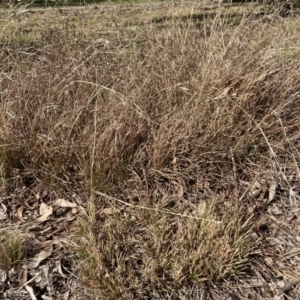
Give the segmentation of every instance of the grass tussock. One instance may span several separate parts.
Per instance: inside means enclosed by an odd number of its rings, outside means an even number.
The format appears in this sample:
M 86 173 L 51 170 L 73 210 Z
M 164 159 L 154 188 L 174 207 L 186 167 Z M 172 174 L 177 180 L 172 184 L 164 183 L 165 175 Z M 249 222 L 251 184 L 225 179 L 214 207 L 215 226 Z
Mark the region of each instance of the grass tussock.
M 1 271 L 5 271 L 9 270 L 12 266 L 21 261 L 21 260 L 23 256 L 23 242 L 22 242 L 20 237 L 6 231 L 1 230 L 0 235 L 0 242 L 1 240 L 0 249 L 0 269 Z
M 195 218 L 189 218 L 183 221 L 181 217 L 171 217 L 167 215 L 145 211 L 138 212 L 127 209 L 128 218 L 123 213 L 114 211 L 111 216 L 109 222 L 103 217 L 96 222 L 100 232 L 95 236 L 85 222 L 80 224 L 78 234 L 81 238 L 78 242 L 77 255 L 83 266 L 80 274 L 86 284 L 92 287 L 99 286 L 101 296 L 107 299 L 129 298 L 144 299 L 150 297 L 162 299 L 171 295 L 175 298 L 180 295 L 188 297 L 188 290 L 183 289 L 194 286 L 203 290 L 212 284 L 219 285 L 225 278 L 229 280 L 246 274 L 250 269 L 250 257 L 258 253 L 255 241 L 250 236 L 249 231 L 250 227 L 247 222 L 243 222 L 236 211 L 232 210 L 228 211 L 219 222 L 215 222 L 216 215 L 204 205 L 197 208 L 193 215 Z M 196 218 L 204 218 L 200 220 Z
M 2 186 L 10 190 L 16 184 L 36 184 L 54 188 L 59 187 L 69 193 L 77 191 L 93 211 L 91 219 L 78 222 L 77 237 L 77 256 L 81 263 L 79 275 L 105 299 L 196 299 L 195 293 L 222 297 L 224 290 L 257 272 L 254 263 L 260 240 L 252 235 L 253 221 L 247 208 L 252 200 L 246 195 L 250 185 L 258 174 L 266 173 L 275 176 L 282 173 L 282 164 L 290 166 L 284 173 L 297 166 L 299 159 L 297 148 L 299 141 L 299 87 L 300 81 L 299 40 L 297 32 L 300 22 L 297 16 L 285 18 L 273 11 L 271 16 L 254 5 L 247 14 L 243 6 L 240 13 L 218 7 L 208 14 L 198 5 L 194 4 L 188 9 L 180 6 L 168 11 L 168 18 L 157 18 L 162 12 L 139 8 L 144 21 L 130 26 L 125 9 L 116 20 L 113 10 L 103 18 L 99 31 L 95 31 L 89 13 L 65 13 L 64 17 L 55 19 L 57 27 L 53 27 L 53 19 L 40 18 L 41 26 L 35 26 L 34 32 L 10 31 L 8 24 L 2 36 L 0 95 L 0 125 L 3 130 L 0 136 L 1 175 L 8 182 Z M 21 17 L 20 22 L 30 22 L 30 17 Z

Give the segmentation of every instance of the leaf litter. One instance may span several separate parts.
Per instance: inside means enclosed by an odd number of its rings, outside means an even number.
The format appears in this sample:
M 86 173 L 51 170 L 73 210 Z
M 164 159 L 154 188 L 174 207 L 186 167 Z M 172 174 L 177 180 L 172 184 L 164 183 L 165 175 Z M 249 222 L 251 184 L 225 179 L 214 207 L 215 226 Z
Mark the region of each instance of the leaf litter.
M 1 220 L 1 227 L 14 226 L 19 231 L 24 242 L 24 256 L 22 261 L 7 271 L 0 270 L 0 299 L 73 299 L 72 296 L 78 287 L 78 279 L 74 274 L 72 263 L 72 254 L 70 251 L 68 237 L 71 225 L 80 213 L 84 213 L 84 208 L 72 201 L 56 197 L 57 192 L 48 192 L 33 194 L 36 188 L 33 186 L 25 191 L 23 187 L 15 190 L 14 194 L 8 195 L 2 194 L 0 198 L 0 217 L 2 212 L 4 217 Z M 21 199 L 18 195 L 31 199 L 31 205 L 22 205 L 18 199 Z

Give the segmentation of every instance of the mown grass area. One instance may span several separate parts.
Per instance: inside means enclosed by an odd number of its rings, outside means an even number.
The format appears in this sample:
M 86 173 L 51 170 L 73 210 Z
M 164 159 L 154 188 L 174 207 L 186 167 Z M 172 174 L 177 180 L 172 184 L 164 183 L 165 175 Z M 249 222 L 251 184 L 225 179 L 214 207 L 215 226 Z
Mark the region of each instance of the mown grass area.
M 16 12 L 1 12 L 0 97 L 0 162 L 1 194 L 9 194 L 23 185 L 28 189 L 63 191 L 63 197 L 70 199 L 79 196 L 87 213 L 78 218 L 69 239 L 74 255 L 75 272 L 86 289 L 91 289 L 99 299 L 243 299 L 243 295 L 255 299 L 273 297 L 278 291 L 267 288 L 277 277 L 297 279 L 298 270 L 281 260 L 281 256 L 270 247 L 269 240 L 275 236 L 275 231 L 260 224 L 261 217 L 269 214 L 271 204 L 284 201 L 285 212 L 295 211 L 296 204 L 283 194 L 298 182 L 299 151 L 299 39 L 300 20 L 298 15 L 282 15 L 279 9 L 251 4 L 240 6 L 218 5 L 214 7 L 191 2 L 177 5 L 160 4 L 108 6 L 78 10 L 55 10 Z

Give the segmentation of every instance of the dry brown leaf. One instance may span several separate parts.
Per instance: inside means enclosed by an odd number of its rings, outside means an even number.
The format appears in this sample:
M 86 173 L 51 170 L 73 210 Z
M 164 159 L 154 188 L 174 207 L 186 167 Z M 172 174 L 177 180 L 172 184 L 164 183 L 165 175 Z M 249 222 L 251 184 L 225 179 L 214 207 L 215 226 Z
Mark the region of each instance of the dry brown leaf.
M 270 203 L 274 198 L 276 192 L 277 184 L 275 181 L 271 181 L 270 183 L 269 192 L 269 196 L 268 203 Z
M 277 281 L 277 286 L 282 289 L 286 286 L 284 285 L 286 285 L 284 280 L 281 280 Z
M 54 201 L 53 204 L 53 205 L 57 205 L 58 206 L 68 208 L 66 207 L 72 208 L 76 208 L 79 206 L 75 203 L 71 202 L 64 199 L 58 199 Z
M 259 197 L 261 193 L 261 187 L 260 183 L 256 180 L 250 187 L 250 191 L 249 189 L 248 194 L 250 198 L 251 199 L 255 199 Z
M 281 215 L 283 214 L 282 210 L 279 209 L 277 205 L 274 205 L 267 210 L 272 214 L 276 216 Z M 293 215 L 292 217 L 294 217 Z
M 33 291 L 32 287 L 28 286 L 30 285 L 25 285 L 24 287 L 30 295 L 32 300 L 37 300 L 37 299 L 34 294 Z
M 177 159 L 175 156 L 172 161 L 173 169 L 175 171 L 177 171 Z
M 56 262 L 56 266 L 59 274 L 63 277 L 66 278 L 67 277 L 63 272 L 61 266 L 61 261 L 60 260 Z
M 289 193 L 289 199 L 291 207 L 295 207 L 296 205 L 296 201 L 297 203 L 296 198 L 296 194 L 293 189 L 293 187 L 291 187 Z
M 216 88 L 221 89 L 219 88 L 225 87 L 229 85 L 231 85 L 231 84 L 235 79 L 236 81 L 236 77 L 235 77 L 232 75 L 228 75 L 224 76 L 218 83 L 217 81 Z
M 253 206 L 249 206 L 248 205 L 247 210 L 249 214 L 253 214 L 255 209 L 255 207 Z
M 222 91 L 221 96 L 227 96 L 232 87 L 230 86 L 226 86 L 228 87 L 224 88 L 223 93 Z
M 15 216 L 16 220 L 18 224 L 22 222 L 23 222 L 22 211 L 23 213 L 23 207 L 19 207 L 17 211 L 14 216 Z
M 80 210 L 77 208 L 72 208 L 71 212 L 73 213 L 71 214 L 77 214 Z
M 2 203 L 1 202 L 2 209 L 5 214 L 7 211 L 7 207 Z
M 51 255 L 53 249 L 52 246 L 47 249 L 42 251 L 34 257 L 31 261 L 27 266 L 27 267 L 29 270 L 34 269 L 39 265 L 41 261 L 45 260 L 47 258 Z
M 4 283 L 7 277 L 7 273 L 4 271 L 0 270 L 0 280 L 1 284 Z
M 0 207 L 0 220 L 8 219 L 7 218 L 7 210 L 6 206 L 2 203 L 1 204 L 2 207 Z
M 178 194 L 177 193 L 178 197 L 182 198 L 180 197 L 183 197 L 184 193 L 184 189 L 182 185 L 179 185 Z
M 50 206 L 49 206 L 46 204 L 42 202 L 40 206 L 39 213 L 41 216 L 48 213 L 49 209 L 49 207 L 52 207 Z
M 53 210 L 52 206 L 48 205 L 44 203 L 42 203 L 40 207 L 39 214 L 40 212 L 40 217 L 35 220 L 38 222 L 42 222 L 44 221 L 52 214 Z
M 260 186 L 263 193 L 265 193 L 267 190 L 267 180 L 263 178 L 259 180 Z
M 120 212 L 120 210 L 116 208 L 108 207 L 110 208 L 106 208 L 102 210 L 103 213 L 107 215 L 110 215 L 115 214 Z
M 24 286 L 26 284 L 27 280 L 27 274 L 28 274 L 26 266 L 25 265 L 22 269 L 22 270 L 19 282 L 20 284 L 20 286 Z
M 273 261 L 272 257 L 265 257 L 264 259 L 267 264 L 267 265 L 272 266 L 273 265 Z
M 258 198 L 261 192 L 261 189 L 258 189 L 254 191 L 250 191 L 249 194 L 249 195 L 251 199 L 255 199 Z
M 254 184 L 251 186 L 251 190 L 260 189 L 261 187 L 261 183 L 260 185 L 259 181 L 255 180 Z
M 49 274 L 49 265 L 47 264 L 48 265 L 43 265 L 41 268 L 43 273 L 43 277 L 47 279 L 48 282 Z

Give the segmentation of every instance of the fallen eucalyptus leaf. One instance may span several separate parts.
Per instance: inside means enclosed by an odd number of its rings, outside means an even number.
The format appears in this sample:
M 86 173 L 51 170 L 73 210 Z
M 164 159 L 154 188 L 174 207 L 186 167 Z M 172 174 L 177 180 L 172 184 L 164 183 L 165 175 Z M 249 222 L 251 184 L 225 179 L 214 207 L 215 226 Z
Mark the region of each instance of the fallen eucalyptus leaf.
M 17 211 L 14 215 L 15 219 L 17 224 L 21 224 L 19 223 L 23 222 L 23 207 L 19 207 Z
M 54 205 L 56 205 L 62 207 L 76 208 L 79 206 L 75 203 L 71 202 L 64 199 L 58 199 L 54 201 L 53 204 Z
M 30 285 L 25 285 L 24 287 L 30 295 L 32 300 L 37 300 L 37 299 L 34 294 L 33 291 L 32 287 L 28 286 Z
M 27 280 L 27 274 L 28 274 L 26 266 L 25 265 L 22 269 L 21 273 L 20 280 L 19 279 L 20 286 L 24 286 L 26 284 Z
M 31 261 L 27 266 L 28 269 L 35 269 L 40 263 L 42 261 L 49 257 L 51 254 L 53 249 L 52 246 L 47 249 L 42 251 L 34 257 Z
M 0 220 L 8 219 L 7 218 L 7 210 L 6 206 L 2 203 L 1 202 L 0 213 Z
M 60 261 L 56 261 L 56 265 L 58 272 L 62 277 L 67 278 L 67 277 L 63 272 L 61 266 L 61 261 L 59 260 Z
M 271 181 L 273 182 L 270 182 L 269 192 L 269 196 L 268 203 L 270 203 L 274 198 L 276 192 L 277 184 L 275 181 Z
M 42 222 L 44 221 L 52 214 L 53 210 L 52 206 L 50 206 L 44 203 L 42 203 L 40 207 L 39 214 L 40 212 L 40 217 L 35 220 L 38 222 Z

